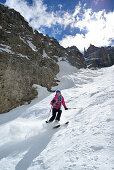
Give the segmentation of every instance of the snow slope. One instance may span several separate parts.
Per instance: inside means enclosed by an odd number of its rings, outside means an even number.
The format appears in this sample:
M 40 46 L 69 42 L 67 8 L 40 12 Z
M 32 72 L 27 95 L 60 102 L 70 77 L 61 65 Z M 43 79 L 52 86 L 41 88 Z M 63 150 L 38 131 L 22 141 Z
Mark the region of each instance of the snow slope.
M 44 122 L 50 114 L 49 112 L 50 108 L 49 104 L 55 93 L 49 93 L 45 88 L 35 85 L 36 87 L 40 89 L 40 98 L 36 98 L 30 105 L 25 105 L 17 108 L 5 114 L 0 115 L 0 170 L 45 170 L 43 169 L 50 170 L 110 170 L 114 169 L 114 99 L 114 80 L 113 78 L 114 66 L 97 70 L 91 70 L 87 69 L 78 70 L 70 65 L 66 62 L 59 62 L 60 68 L 60 72 L 56 77 L 61 81 L 58 87 L 55 87 L 55 89 L 60 88 L 62 89 L 62 93 L 65 99 L 68 108 L 78 108 L 76 109 L 70 109 L 66 111 L 63 108 L 63 111 L 61 119 L 61 123 L 69 119 L 70 123 L 66 126 L 62 126 L 57 129 L 52 129 L 52 125 L 46 125 Z

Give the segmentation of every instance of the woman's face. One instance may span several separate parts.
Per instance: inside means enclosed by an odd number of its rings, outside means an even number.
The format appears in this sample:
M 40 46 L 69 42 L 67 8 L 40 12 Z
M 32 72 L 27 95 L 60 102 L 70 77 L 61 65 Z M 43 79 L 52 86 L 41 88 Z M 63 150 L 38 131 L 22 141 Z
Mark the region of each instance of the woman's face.
M 59 97 L 61 95 L 58 91 L 57 94 Z

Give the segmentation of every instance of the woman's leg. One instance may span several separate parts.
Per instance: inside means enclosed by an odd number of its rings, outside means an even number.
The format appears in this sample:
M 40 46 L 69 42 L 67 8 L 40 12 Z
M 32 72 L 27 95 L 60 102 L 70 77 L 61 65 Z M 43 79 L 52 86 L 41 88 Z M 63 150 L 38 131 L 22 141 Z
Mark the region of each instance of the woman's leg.
M 57 111 L 58 113 L 56 119 L 56 120 L 60 121 L 60 117 L 61 117 L 62 110 L 58 109 Z
M 57 108 L 53 108 L 52 111 L 52 116 L 49 120 L 49 122 L 51 122 L 55 119 L 57 110 L 55 109 Z

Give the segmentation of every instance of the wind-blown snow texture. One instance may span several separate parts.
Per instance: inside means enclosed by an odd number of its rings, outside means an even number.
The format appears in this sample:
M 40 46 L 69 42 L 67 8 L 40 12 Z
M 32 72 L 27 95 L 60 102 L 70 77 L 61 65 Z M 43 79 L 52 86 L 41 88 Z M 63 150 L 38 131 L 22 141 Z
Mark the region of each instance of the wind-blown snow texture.
M 62 93 L 65 99 L 68 108 L 72 108 L 76 107 L 78 109 L 70 109 L 67 111 L 63 110 L 61 121 L 62 123 L 69 119 L 70 123 L 66 127 L 62 126 L 57 129 L 52 129 L 51 125 L 47 125 L 44 123 L 46 119 L 49 115 L 50 106 L 49 104 L 54 95 L 50 93 L 44 88 L 36 85 L 37 88 L 40 89 L 40 98 L 36 99 L 29 105 L 25 105 L 17 108 L 7 113 L 0 116 L 0 170 L 27 170 L 25 169 L 32 170 L 103 170 L 109 170 L 114 169 L 114 97 L 114 80 L 113 78 L 114 66 L 97 70 L 91 70 L 87 69 L 78 70 L 70 65 L 66 62 L 59 62 L 60 68 L 60 72 L 57 76 L 60 81 L 61 81 L 58 87 L 62 89 Z

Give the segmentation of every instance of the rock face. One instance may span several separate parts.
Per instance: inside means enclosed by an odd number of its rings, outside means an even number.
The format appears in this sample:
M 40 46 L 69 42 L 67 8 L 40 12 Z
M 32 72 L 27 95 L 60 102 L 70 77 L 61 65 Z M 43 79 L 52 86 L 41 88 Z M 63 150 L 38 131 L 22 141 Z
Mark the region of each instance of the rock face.
M 114 47 L 109 47 L 111 46 L 107 47 L 103 47 L 99 48 L 100 47 L 95 47 L 94 45 L 90 45 L 90 47 L 86 50 L 88 51 L 84 51 L 84 56 L 86 61 L 86 65 L 87 64 L 89 68 L 94 67 L 94 68 L 96 67 L 98 68 L 112 66 L 114 63 Z
M 56 79 L 56 75 L 59 71 L 59 67 L 57 62 L 61 60 L 66 60 L 78 68 L 86 68 L 85 60 L 83 56 L 76 47 L 73 47 L 66 49 L 59 45 L 56 39 L 52 38 L 47 35 L 45 36 L 37 31 L 33 31 L 33 30 L 19 13 L 12 9 L 9 9 L 1 4 L 0 5 L 0 113 L 6 112 L 22 104 L 26 101 L 30 102 L 36 95 L 37 97 L 37 92 L 35 88 L 33 88 L 33 84 L 37 84 L 47 88 L 51 92 L 51 87 L 57 85 Z
M 71 46 L 73 47 L 69 47 L 67 48 L 69 56 L 67 59 L 68 59 L 68 60 L 72 65 L 77 67 L 78 68 L 86 68 L 86 63 L 83 55 L 78 49 L 76 46 Z

